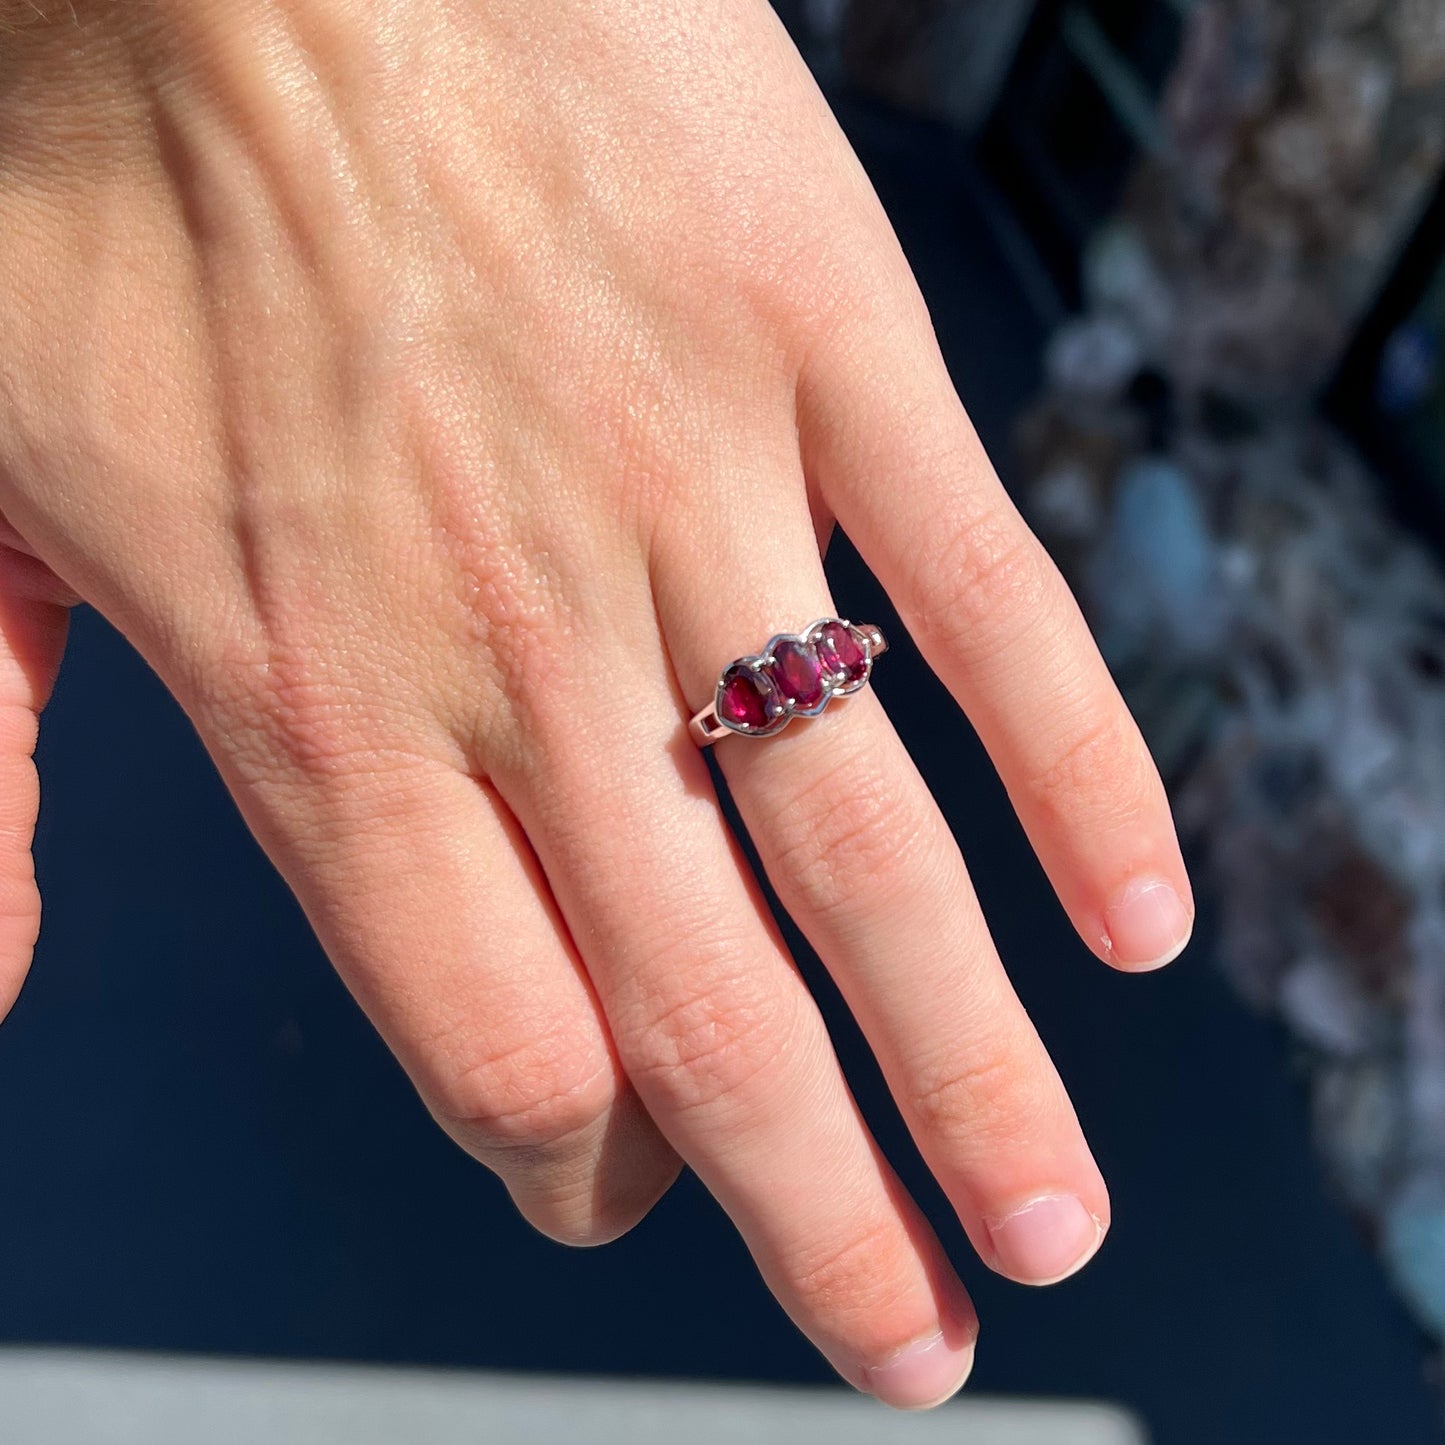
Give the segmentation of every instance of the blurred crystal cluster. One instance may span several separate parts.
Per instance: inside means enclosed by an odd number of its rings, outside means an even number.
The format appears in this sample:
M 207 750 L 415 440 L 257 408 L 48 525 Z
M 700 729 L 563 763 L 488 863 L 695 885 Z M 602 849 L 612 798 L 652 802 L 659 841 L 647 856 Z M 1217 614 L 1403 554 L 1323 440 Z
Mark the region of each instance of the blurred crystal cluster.
M 1245 997 L 1279 1014 L 1303 1049 L 1321 1148 L 1344 1194 L 1378 1235 L 1400 1287 L 1427 1326 L 1445 1337 L 1445 583 L 1438 564 L 1382 514 L 1374 481 L 1327 430 L 1305 422 L 1265 425 L 1244 438 L 1186 425 L 1155 449 L 1127 391 L 1110 403 L 1061 389 L 1032 417 L 1027 445 L 1039 467 L 1032 506 L 1039 527 L 1067 558 L 1111 661 L 1171 781 L 1181 825 L 1203 863 L 1221 920 L 1220 959 Z
M 1222 961 L 1244 996 L 1284 1020 L 1305 1064 L 1319 1145 L 1342 1192 L 1374 1235 L 1402 1295 L 1428 1330 L 1445 1339 L 1445 580 L 1440 561 L 1391 518 L 1387 490 L 1319 416 L 1315 400 L 1438 177 L 1445 152 L 1445 5 L 1436 0 L 1210 0 L 1193 8 L 1180 61 L 1163 103 L 1171 145 L 1141 165 L 1118 217 L 1095 237 L 1084 264 L 1085 312 L 1054 334 L 1047 353 L 1048 391 L 1024 422 L 1021 445 L 1029 512 L 1077 584 L 1110 658 L 1162 762 L 1220 911 Z
M 1322 1150 L 1335 1181 L 1377 1242 L 1401 1293 L 1425 1327 L 1445 1340 L 1445 579 L 1440 561 L 1391 518 L 1388 491 L 1320 416 L 1319 398 L 1437 185 L 1445 155 L 1445 0 L 1167 0 L 1185 15 L 1178 58 L 1157 102 L 1157 144 L 1145 145 L 1114 217 L 1094 233 L 1082 264 L 1083 311 L 1050 339 L 1046 391 L 1021 426 L 1019 484 L 1026 509 L 1075 585 L 1163 767 L 1221 921 L 1220 956 L 1242 995 L 1281 1019 L 1298 1047 Z M 979 128 L 944 77 L 974 35 L 1018 36 L 1035 7 L 1015 0 L 814 0 L 848 73 L 878 93 Z M 1068 9 L 1108 20 L 1106 0 L 1076 0 Z

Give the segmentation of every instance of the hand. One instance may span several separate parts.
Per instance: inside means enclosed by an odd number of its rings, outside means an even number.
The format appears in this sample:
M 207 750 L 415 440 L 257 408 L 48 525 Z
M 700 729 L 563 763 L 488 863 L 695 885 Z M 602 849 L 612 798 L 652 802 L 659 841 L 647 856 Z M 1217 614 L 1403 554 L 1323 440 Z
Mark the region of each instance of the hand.
M 255 833 L 299 895 L 330 956 L 446 1131 L 499 1175 L 530 1222 L 559 1240 L 597 1244 L 630 1228 L 688 1162 L 730 1213 L 783 1306 L 847 1379 L 897 1406 L 929 1405 L 956 1390 L 971 1363 L 977 1321 L 957 1276 L 860 1121 L 821 1022 L 723 819 L 686 724 L 728 661 L 837 608 L 819 560 L 835 518 L 855 541 L 984 740 L 1075 927 L 1107 963 L 1137 969 L 1167 961 L 1186 940 L 1193 908 L 1160 781 L 1063 584 L 1005 496 L 951 387 L 911 276 L 865 177 L 768 7 L 694 0 L 157 0 L 145 7 L 95 3 L 10 45 L 0 78 L 0 500 L 10 528 L 3 601 L 4 1001 L 18 988 L 39 916 L 27 851 L 35 807 L 33 720 L 53 677 L 69 593 L 94 603 L 137 645 L 189 712 Z M 952 836 L 872 693 L 762 743 L 728 738 L 717 755 L 772 883 L 857 1012 L 912 1132 L 984 1261 L 1012 1278 L 1042 1284 L 1082 1265 L 1108 1227 L 1108 1197 L 1062 1086 L 999 963 Z

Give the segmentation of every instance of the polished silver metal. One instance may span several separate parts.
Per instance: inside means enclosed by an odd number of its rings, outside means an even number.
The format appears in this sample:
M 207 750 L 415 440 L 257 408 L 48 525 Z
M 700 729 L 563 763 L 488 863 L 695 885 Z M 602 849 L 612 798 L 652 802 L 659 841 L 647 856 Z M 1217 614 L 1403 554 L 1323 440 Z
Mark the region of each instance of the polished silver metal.
M 888 650 L 887 642 L 879 627 L 869 624 L 853 624 L 846 619 L 826 617 L 813 622 L 802 634 L 775 634 L 762 653 L 738 659 L 721 670 L 712 701 L 692 717 L 688 730 L 698 747 L 706 747 L 731 734 L 755 738 L 777 736 L 795 717 L 806 718 L 820 715 L 834 698 L 850 695 L 869 685 L 874 660 Z M 799 708 L 783 698 L 768 727 L 760 730 L 748 729 L 727 722 L 720 713 L 724 682 L 729 672 L 740 666 L 759 673 L 772 663 L 775 648 L 784 641 L 814 647 L 822 628 L 838 622 L 862 635 L 866 667 L 862 676 L 854 682 L 844 682 L 838 675 L 823 671 L 823 696 L 817 705 L 808 709 Z

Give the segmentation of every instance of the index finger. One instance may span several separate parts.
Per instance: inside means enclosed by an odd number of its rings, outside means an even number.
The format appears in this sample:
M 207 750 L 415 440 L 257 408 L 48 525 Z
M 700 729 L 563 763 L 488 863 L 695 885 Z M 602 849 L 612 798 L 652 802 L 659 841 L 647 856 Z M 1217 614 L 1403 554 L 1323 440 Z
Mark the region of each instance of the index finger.
M 1183 951 L 1192 930 L 1194 904 L 1165 792 L 1155 765 L 1065 582 L 1006 494 L 952 386 L 902 254 L 901 273 L 854 325 L 835 325 L 829 343 L 814 351 L 800 390 L 802 437 L 811 478 L 886 589 L 920 648 L 966 712 L 993 760 L 1034 847 L 1081 938 L 1106 962 L 1132 972 L 1162 967 Z

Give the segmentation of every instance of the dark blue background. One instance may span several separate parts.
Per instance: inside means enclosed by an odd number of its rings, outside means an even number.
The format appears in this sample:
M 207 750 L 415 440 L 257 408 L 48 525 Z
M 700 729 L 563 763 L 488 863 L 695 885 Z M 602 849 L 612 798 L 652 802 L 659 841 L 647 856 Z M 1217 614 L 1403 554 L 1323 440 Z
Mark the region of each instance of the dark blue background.
M 514 1215 L 501 1187 L 433 1129 L 400 1073 L 329 970 L 288 893 L 245 832 L 185 720 L 130 650 L 93 615 L 81 612 L 41 745 L 44 806 L 37 853 L 48 912 L 33 977 L 0 1039 L 0 1339 L 441 1363 L 520 1369 L 826 1382 L 830 1373 L 766 1295 L 723 1216 L 688 1176 L 629 1238 L 598 1252 L 570 1252 L 536 1235 Z M 1198 943 L 1182 963 L 1158 978 L 1119 978 L 1089 959 L 1052 899 L 970 731 L 901 637 L 877 684 L 964 845 L 1006 962 L 1068 1082 L 1113 1191 L 1115 1228 L 1099 1259 L 1078 1279 L 1042 1293 L 1006 1284 L 979 1267 L 912 1154 L 867 1058 L 821 980 L 818 985 L 865 1108 L 958 1259 L 984 1319 L 975 1389 L 1106 1396 L 1138 1406 L 1160 1442 L 1417 1442 L 1439 1438 L 1419 1339 L 1387 1291 L 1361 1238 L 1323 1189 L 1308 1144 L 1305 1110 L 1277 1033 L 1242 1010 L 1212 967 L 1207 905 Z M 853 109 L 846 115 L 918 269 L 963 394 L 997 456 L 1006 456 L 1008 421 L 1032 390 L 1039 335 L 981 226 L 946 139 Z M 890 620 L 875 586 L 842 546 L 833 563 L 839 603 L 853 615 Z

